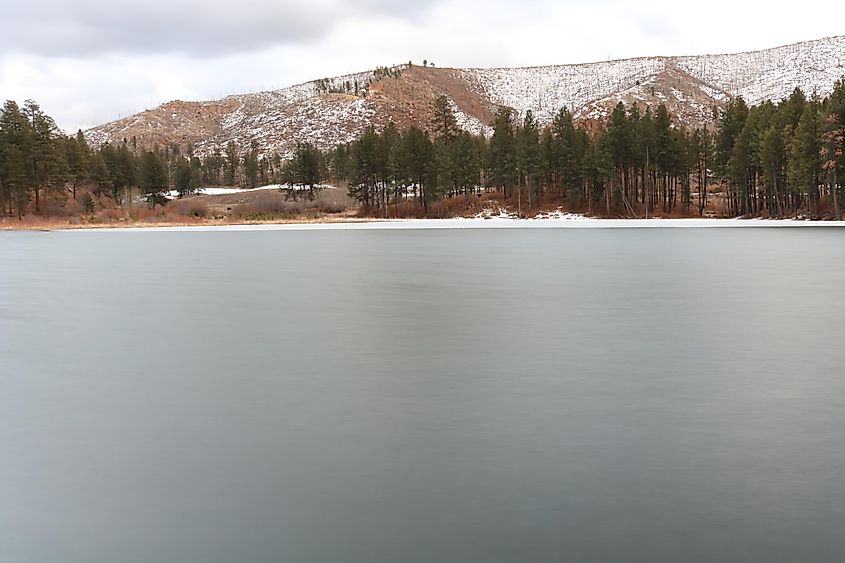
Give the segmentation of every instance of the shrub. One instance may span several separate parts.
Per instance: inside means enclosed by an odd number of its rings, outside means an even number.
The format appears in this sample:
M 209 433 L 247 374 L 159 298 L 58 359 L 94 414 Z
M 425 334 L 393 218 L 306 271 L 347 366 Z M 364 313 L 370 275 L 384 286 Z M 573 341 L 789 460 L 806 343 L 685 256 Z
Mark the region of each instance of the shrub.
M 296 215 L 303 213 L 305 209 L 305 203 L 301 201 L 286 201 L 284 196 L 281 192 L 267 191 L 262 192 L 255 192 L 255 196 L 250 200 L 237 206 L 233 210 L 233 215 L 238 218 L 255 220 L 268 219 L 281 216 Z
M 324 189 L 319 192 L 314 201 L 314 207 L 318 210 L 325 213 L 340 213 L 353 207 L 355 202 L 348 196 L 344 190 L 338 189 Z
M 95 210 L 95 203 L 93 198 L 89 192 L 85 192 L 80 199 L 80 203 L 83 210 L 86 214 L 93 214 Z
M 204 218 L 209 216 L 210 212 L 208 204 L 202 200 L 194 198 L 188 198 L 190 199 L 176 200 L 169 205 L 169 211 L 176 215 L 189 216 L 200 218 Z

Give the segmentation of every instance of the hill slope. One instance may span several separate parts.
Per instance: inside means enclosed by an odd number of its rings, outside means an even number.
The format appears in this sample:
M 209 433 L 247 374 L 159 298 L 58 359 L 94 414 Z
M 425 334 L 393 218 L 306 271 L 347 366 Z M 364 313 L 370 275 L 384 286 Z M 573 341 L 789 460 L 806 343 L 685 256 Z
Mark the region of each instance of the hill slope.
M 845 35 L 752 52 L 720 55 L 642 58 L 586 64 L 523 68 L 459 69 L 406 66 L 323 79 L 275 91 L 230 96 L 214 102 L 171 102 L 148 111 L 87 130 L 86 137 L 93 145 L 135 138 L 140 146 L 192 143 L 202 154 L 223 148 L 231 139 L 243 148 L 255 139 L 263 153 L 288 155 L 298 141 L 309 141 L 324 149 L 356 138 L 369 124 L 382 127 L 392 120 L 401 127 L 414 124 L 427 128 L 436 98 L 443 93 L 453 101 L 460 125 L 471 132 L 487 132 L 497 106 L 506 105 L 522 113 L 531 108 L 541 123 L 549 123 L 561 107 L 568 107 L 579 120 L 603 119 L 619 101 L 644 107 L 665 103 L 677 121 L 692 126 L 710 122 L 713 106 L 722 106 L 730 97 L 743 96 L 749 104 L 785 98 L 797 87 L 825 96 L 837 79 L 845 75 Z

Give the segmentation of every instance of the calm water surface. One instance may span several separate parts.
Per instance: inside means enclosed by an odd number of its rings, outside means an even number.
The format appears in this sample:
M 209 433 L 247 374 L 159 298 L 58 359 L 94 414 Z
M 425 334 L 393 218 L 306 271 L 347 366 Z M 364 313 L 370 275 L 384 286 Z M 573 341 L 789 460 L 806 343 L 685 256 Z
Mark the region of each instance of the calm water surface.
M 130 233 L 126 232 L 0 233 L 0 561 L 5 563 L 196 562 L 374 563 L 403 562 L 840 562 L 845 549 L 845 229 L 596 229 Z

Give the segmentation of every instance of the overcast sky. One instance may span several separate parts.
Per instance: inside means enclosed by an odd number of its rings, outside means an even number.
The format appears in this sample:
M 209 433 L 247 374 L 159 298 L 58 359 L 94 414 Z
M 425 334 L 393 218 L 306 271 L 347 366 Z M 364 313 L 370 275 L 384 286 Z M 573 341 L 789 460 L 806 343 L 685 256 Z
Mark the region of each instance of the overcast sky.
M 277 88 L 319 78 L 426 58 L 440 66 L 520 66 L 575 63 L 639 56 L 720 53 L 765 48 L 845 33 L 845 3 L 828 0 L 806 0 L 786 12 L 773 3 L 720 0 L 692 3 L 664 0 L 641 0 L 635 3 L 618 0 L 227 0 L 0 0 L 0 99 L 35 99 L 68 132 L 128 115 L 173 99 L 213 99 L 229 94 Z

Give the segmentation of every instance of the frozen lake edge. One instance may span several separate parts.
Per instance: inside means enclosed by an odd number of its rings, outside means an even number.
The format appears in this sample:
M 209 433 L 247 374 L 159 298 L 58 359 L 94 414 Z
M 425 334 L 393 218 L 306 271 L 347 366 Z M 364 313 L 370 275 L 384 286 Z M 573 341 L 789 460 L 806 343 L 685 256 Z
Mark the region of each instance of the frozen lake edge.
M 297 223 L 171 226 L 156 226 L 77 229 L 56 229 L 57 232 L 195 232 L 232 231 L 236 232 L 257 231 L 355 230 L 391 230 L 412 229 L 416 230 L 465 229 L 524 229 L 597 228 L 601 229 L 614 228 L 777 228 L 830 228 L 845 227 L 845 221 L 762 220 L 755 219 L 599 219 L 579 217 L 559 219 L 489 219 L 469 218 L 447 219 L 390 219 L 353 222 Z

